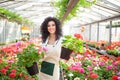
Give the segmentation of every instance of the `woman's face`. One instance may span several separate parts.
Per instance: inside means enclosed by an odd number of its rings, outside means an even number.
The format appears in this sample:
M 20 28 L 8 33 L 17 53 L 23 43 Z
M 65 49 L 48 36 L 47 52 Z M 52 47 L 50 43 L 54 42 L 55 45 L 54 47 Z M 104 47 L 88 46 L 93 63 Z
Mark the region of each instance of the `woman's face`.
M 56 25 L 54 21 L 49 21 L 47 27 L 49 33 L 51 34 L 55 34 L 56 30 Z

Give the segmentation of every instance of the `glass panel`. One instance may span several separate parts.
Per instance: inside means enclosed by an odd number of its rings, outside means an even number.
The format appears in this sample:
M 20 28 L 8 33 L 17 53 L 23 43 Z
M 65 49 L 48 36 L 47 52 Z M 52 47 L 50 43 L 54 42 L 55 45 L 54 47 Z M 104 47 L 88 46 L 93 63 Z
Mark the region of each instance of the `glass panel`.
M 91 9 L 94 11 L 101 13 L 102 15 L 113 16 L 113 15 L 100 9 L 93 6 Z
M 120 0 L 106 0 L 118 6 L 120 6 Z
M 111 10 L 98 6 L 94 5 L 94 7 L 103 11 L 114 15 L 119 13 L 116 12 Z

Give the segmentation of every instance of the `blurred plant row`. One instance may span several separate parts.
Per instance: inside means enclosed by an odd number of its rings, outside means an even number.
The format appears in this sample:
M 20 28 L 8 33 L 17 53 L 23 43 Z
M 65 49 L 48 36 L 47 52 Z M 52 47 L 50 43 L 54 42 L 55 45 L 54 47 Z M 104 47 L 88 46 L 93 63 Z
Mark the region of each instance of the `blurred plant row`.
M 73 52 L 71 54 L 70 59 L 66 61 L 62 60 L 60 61 L 60 65 L 63 69 L 63 74 L 65 79 L 70 80 L 120 80 L 120 52 L 119 54 L 120 50 L 120 42 L 114 42 L 110 45 L 108 45 L 108 42 L 103 41 L 97 42 L 85 41 L 81 39 L 83 39 L 80 34 L 75 34 L 74 37 L 75 38 L 81 41 L 81 44 L 78 44 L 81 46 L 86 45 L 80 49 L 82 49 L 82 52 L 78 51 L 77 48 L 77 47 L 73 49 Z M 100 51 L 100 47 L 103 43 L 105 44 L 105 48 L 106 52 L 103 54 L 99 54 L 98 51 Z M 67 38 L 70 43 L 69 44 L 71 43 L 71 46 L 75 44 L 76 43 L 74 43 L 70 42 L 71 40 L 72 38 L 69 39 L 70 36 L 67 36 Z M 90 47 L 94 48 L 92 49 L 88 48 Z M 75 40 L 72 42 L 76 41 L 78 40 Z
M 83 38 L 80 34 L 76 34 L 73 36 L 69 36 L 71 35 L 64 36 L 62 44 L 62 46 L 71 50 L 72 50 L 72 53 L 70 55 L 70 59 L 68 60 L 63 60 L 63 58 L 60 62 L 60 65 L 63 69 L 63 73 L 65 78 L 67 78 L 67 80 L 120 80 L 120 56 L 118 55 L 113 55 L 114 53 L 119 52 L 119 50 L 120 42 L 114 42 L 110 45 L 107 45 L 108 43 L 104 41 L 98 42 L 92 42 L 83 40 Z M 33 39 L 35 40 L 25 41 L 21 41 L 1 47 L 0 50 L 0 79 L 3 80 L 38 80 L 37 74 L 35 75 L 30 75 L 26 69 L 26 67 L 30 67 L 34 62 L 37 62 L 38 66 L 40 69 L 41 59 L 44 55 L 44 52 L 41 46 L 37 43 L 37 39 Z M 104 43 L 107 51 L 106 52 L 105 54 L 101 54 L 98 54 L 96 50 L 100 50 L 98 48 L 103 43 Z M 95 48 L 94 50 L 90 49 L 89 48 L 90 45 Z M 113 56 L 111 57 L 104 55 L 106 54 L 111 55 Z M 84 44 L 87 44 L 85 47 Z M 95 46 L 93 46 L 94 43 Z M 40 39 L 39 42 L 40 44 Z M 45 48 L 44 50 L 46 50 Z M 115 51 L 113 50 L 117 50 Z

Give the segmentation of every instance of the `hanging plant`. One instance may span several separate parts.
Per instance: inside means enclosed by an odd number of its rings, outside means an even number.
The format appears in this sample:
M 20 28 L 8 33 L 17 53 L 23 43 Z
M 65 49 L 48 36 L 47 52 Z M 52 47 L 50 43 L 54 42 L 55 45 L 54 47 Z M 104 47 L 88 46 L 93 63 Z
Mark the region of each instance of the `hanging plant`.
M 67 5 L 69 1 L 70 0 L 59 0 L 54 3 L 55 8 L 56 6 L 58 10 L 57 9 L 57 13 L 56 17 L 59 19 L 61 19 L 63 15 L 67 10 Z
M 79 10 L 80 8 L 81 7 L 85 7 L 83 8 L 88 7 L 89 7 L 93 5 L 94 3 L 95 5 L 96 0 L 89 1 L 85 0 L 79 0 L 78 2 L 74 7 L 69 14 L 65 19 L 65 21 L 70 20 L 72 17 L 77 16 L 77 12 L 81 10 Z M 56 17 L 60 20 L 61 20 L 64 14 L 67 10 L 67 6 L 70 0 L 59 0 L 55 2 L 54 5 L 56 8 L 57 6 L 57 12 Z
M 120 27 L 120 22 L 116 22 L 112 23 L 112 28 L 119 27 Z M 110 27 L 109 23 L 107 26 L 106 24 L 106 28 L 109 28 Z
M 8 10 L 4 8 L 0 7 L 0 18 L 7 19 L 9 21 L 17 22 L 19 24 L 27 24 L 32 25 L 34 23 L 24 18 L 18 14 L 17 14 L 14 12 Z

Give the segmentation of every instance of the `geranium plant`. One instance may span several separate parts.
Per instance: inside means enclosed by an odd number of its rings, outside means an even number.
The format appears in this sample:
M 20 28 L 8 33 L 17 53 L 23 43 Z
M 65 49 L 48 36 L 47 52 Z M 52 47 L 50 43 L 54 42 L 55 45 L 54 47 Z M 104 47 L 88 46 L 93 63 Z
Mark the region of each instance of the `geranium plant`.
M 30 76 L 26 70 L 25 67 L 18 66 L 16 63 L 16 58 L 15 60 L 13 59 L 14 60 L 10 59 L 6 58 L 7 57 L 2 56 L 2 58 L 0 58 L 0 80 L 38 80 L 36 75 L 34 76 Z
M 18 62 L 19 65 L 23 66 L 28 67 L 32 66 L 34 62 L 38 62 L 42 57 L 42 54 L 38 52 L 39 51 L 35 48 L 34 47 L 35 45 L 34 44 L 30 44 L 29 46 L 28 44 L 28 47 L 23 49 L 23 51 L 21 53 L 17 54 Z
M 84 51 L 82 50 L 83 46 L 83 44 L 82 40 L 79 39 L 75 37 L 73 37 L 70 35 L 66 35 L 66 37 L 65 35 L 62 43 L 62 46 L 69 49 L 74 51 L 76 53 Z

